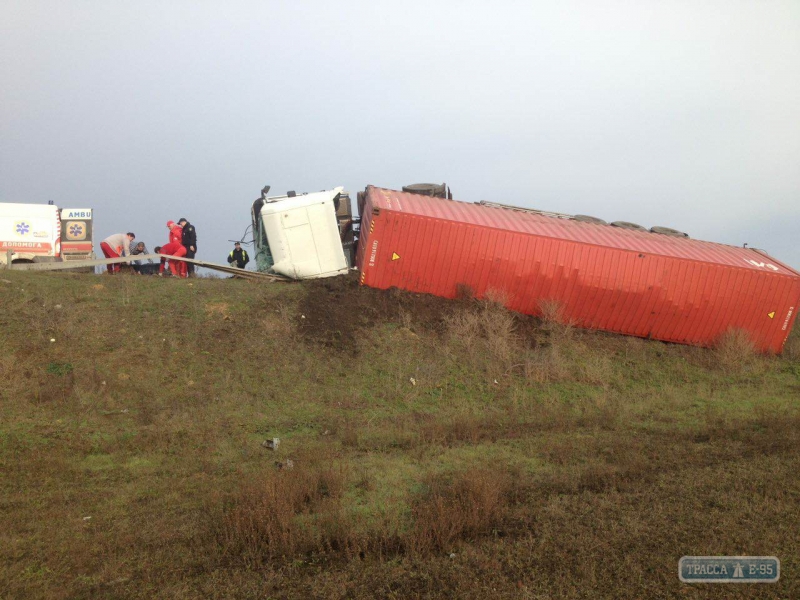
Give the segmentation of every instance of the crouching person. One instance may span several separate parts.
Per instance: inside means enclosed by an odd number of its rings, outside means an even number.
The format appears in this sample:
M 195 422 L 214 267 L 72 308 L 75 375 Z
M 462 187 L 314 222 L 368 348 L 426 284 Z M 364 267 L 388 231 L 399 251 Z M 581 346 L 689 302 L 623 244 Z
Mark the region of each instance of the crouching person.
M 172 220 L 166 222 L 169 229 L 169 243 L 161 247 L 160 254 L 169 256 L 182 257 L 186 255 L 186 249 L 182 244 L 182 228 Z M 176 277 L 186 277 L 186 270 L 184 265 L 179 261 L 169 260 L 169 267 L 171 274 Z M 163 275 L 166 259 L 162 257 L 159 272 L 159 276 Z
M 146 273 L 149 274 L 152 269 L 148 270 L 147 267 L 151 267 L 153 262 L 152 259 L 148 259 L 147 265 L 141 260 L 134 260 L 131 265 L 136 273 L 141 275 Z M 130 254 L 133 256 L 150 254 L 143 242 L 131 242 L 130 247 Z
M 130 244 L 135 240 L 135 233 L 129 232 L 125 234 L 121 233 L 111 235 L 101 242 L 100 247 L 103 253 L 106 258 L 117 258 L 130 255 Z M 106 265 L 109 274 L 116 274 L 120 272 L 120 263 Z

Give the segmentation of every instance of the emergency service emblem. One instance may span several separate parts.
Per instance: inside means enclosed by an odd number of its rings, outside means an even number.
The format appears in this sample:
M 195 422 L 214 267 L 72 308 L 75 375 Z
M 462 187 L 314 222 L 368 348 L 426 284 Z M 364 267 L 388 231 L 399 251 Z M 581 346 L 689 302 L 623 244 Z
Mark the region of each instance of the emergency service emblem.
M 25 221 L 19 221 L 15 223 L 15 230 L 16 234 L 20 236 L 24 236 L 30 233 L 31 229 L 30 224 Z
M 83 222 L 69 221 L 66 224 L 66 239 L 72 241 L 80 241 L 86 239 L 86 226 Z

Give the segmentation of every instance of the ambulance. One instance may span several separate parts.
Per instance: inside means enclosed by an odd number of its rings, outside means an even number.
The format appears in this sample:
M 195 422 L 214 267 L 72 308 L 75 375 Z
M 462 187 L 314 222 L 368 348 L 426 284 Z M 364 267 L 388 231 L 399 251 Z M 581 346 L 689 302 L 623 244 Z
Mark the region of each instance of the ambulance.
M 64 208 L 60 210 L 61 226 L 61 252 L 63 261 L 86 260 L 94 259 L 95 255 L 93 251 L 93 210 L 89 208 Z
M 93 257 L 92 240 L 92 209 L 62 209 L 52 204 L 0 203 L 0 263 L 5 264 L 10 256 L 12 263 L 31 263 L 89 259 Z

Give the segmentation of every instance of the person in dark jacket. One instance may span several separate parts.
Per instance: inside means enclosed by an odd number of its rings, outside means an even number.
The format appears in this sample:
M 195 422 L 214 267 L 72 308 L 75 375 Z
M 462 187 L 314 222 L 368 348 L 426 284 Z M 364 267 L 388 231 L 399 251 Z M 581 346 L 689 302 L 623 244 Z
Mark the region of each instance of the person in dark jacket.
M 228 257 L 228 263 L 233 264 L 234 262 L 236 266 L 241 269 L 244 269 L 250 259 L 246 251 L 241 247 L 240 242 L 235 242 L 235 247 L 233 251 L 231 251 Z
M 178 223 L 182 226 L 182 244 L 186 249 L 186 258 L 195 258 L 197 249 L 197 241 L 196 230 L 194 226 L 188 222 L 187 218 L 181 218 Z M 187 268 L 187 272 L 190 277 L 194 276 L 195 272 L 194 264 L 190 263 L 184 263 Z

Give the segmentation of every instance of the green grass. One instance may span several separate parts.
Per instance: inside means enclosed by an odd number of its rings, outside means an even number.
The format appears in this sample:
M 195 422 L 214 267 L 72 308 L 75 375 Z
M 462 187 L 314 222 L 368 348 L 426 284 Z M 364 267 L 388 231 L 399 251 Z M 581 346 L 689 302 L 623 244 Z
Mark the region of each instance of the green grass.
M 257 284 L 235 280 L 196 279 L 189 282 L 144 278 L 8 272 L 0 290 L 0 598 L 460 597 L 541 598 L 800 597 L 800 474 L 800 342 L 795 334 L 782 357 L 755 356 L 736 346 L 714 351 L 589 332 L 518 318 L 489 303 L 443 303 L 443 322 L 432 327 L 427 300 L 391 295 L 372 324 L 358 324 L 354 348 L 333 347 L 303 333 L 301 313 L 308 310 L 307 296 L 331 293 L 318 284 Z M 767 554 L 782 559 L 782 578 L 779 584 L 735 587 L 679 584 L 676 562 L 684 554 Z M 330 310 L 345 311 L 352 297 L 331 296 Z M 261 441 L 280 437 L 278 451 L 266 450 Z

